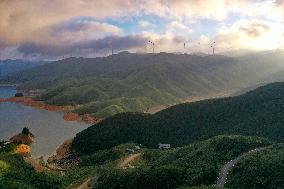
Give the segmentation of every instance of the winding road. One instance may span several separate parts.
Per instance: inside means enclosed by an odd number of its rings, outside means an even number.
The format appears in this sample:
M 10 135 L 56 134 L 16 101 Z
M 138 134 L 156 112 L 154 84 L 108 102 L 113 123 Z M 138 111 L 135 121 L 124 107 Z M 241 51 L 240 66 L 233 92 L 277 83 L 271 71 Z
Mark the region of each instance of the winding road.
M 228 175 L 231 169 L 238 163 L 239 163 L 242 158 L 248 155 L 261 151 L 270 147 L 271 146 L 268 146 L 264 147 L 256 148 L 245 153 L 244 153 L 241 155 L 232 160 L 231 160 L 224 165 L 221 170 L 219 174 L 219 176 L 217 180 L 216 187 L 216 188 L 220 189 L 224 188 L 224 186 L 226 182 Z

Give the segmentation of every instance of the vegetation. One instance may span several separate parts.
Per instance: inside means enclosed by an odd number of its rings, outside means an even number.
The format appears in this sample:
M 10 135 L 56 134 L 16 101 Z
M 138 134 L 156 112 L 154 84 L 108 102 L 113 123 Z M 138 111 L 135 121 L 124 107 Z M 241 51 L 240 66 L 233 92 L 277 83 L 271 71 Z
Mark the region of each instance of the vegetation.
M 135 168 L 126 170 L 106 167 L 99 170 L 99 177 L 93 188 L 97 189 L 116 188 L 142 189 L 143 188 L 151 189 L 160 188 L 160 189 L 177 188 L 184 186 L 196 186 L 205 184 L 209 186 L 214 184 L 217 178 L 220 167 L 226 162 L 240 154 L 256 147 L 269 145 L 271 143 L 265 139 L 253 137 L 231 136 L 218 136 L 208 140 L 192 144 L 187 146 L 166 151 L 160 150 L 145 150 L 142 158 L 142 162 Z
M 183 187 L 179 189 L 216 189 L 216 187 L 212 186 L 207 186 L 201 185 L 203 186 L 199 186 L 187 187 Z
M 279 51 L 254 55 L 248 55 L 243 57 L 233 58 L 221 56 L 211 56 L 183 55 L 165 53 L 153 54 L 138 54 L 124 53 L 102 58 L 70 58 L 50 63 L 14 74 L 0 79 L 0 83 L 21 83 L 21 87 L 27 89 L 46 89 L 46 92 L 37 99 L 50 104 L 61 105 L 80 104 L 80 107 L 74 111 L 80 114 L 90 113 L 97 117 L 106 117 L 123 112 L 142 112 L 152 107 L 159 105 L 172 104 L 178 102 L 182 99 L 190 97 L 209 97 L 217 93 L 225 93 L 232 91 L 237 91 L 247 87 L 254 86 L 262 82 L 277 81 L 283 79 L 283 68 L 282 64 L 283 52 Z
M 34 136 L 30 131 L 28 127 L 24 127 L 22 130 L 22 134 L 26 135 L 30 135 L 30 136 L 34 137 Z
M 37 172 L 25 162 L 22 156 L 13 153 L 17 148 L 17 144 L 0 142 L 0 188 L 24 188 L 28 189 L 45 188 L 65 188 L 71 185 L 75 186 L 87 178 L 94 178 L 94 189 L 119 188 L 139 189 L 146 188 L 210 189 L 216 181 L 220 168 L 227 162 L 243 153 L 255 148 L 273 144 L 274 146 L 263 151 L 244 157 L 231 173 L 226 187 L 232 188 L 283 188 L 284 148 L 282 144 L 274 144 L 284 140 L 283 116 L 284 108 L 284 83 L 274 83 L 236 97 L 208 100 L 187 104 L 177 105 L 152 115 L 141 113 L 116 113 L 133 111 L 140 112 L 150 107 L 160 104 L 173 103 L 184 97 L 211 94 L 233 89 L 238 89 L 252 85 L 274 73 L 280 68 L 278 58 L 283 54 L 273 57 L 277 65 L 272 69 L 267 69 L 267 56 L 260 56 L 259 67 L 253 64 L 245 64 L 250 58 L 255 61 L 255 57 L 228 58 L 223 56 L 203 57 L 187 55 L 176 55 L 163 53 L 152 55 L 143 55 L 124 53 L 112 57 L 91 59 L 75 58 L 66 59 L 22 72 L 2 79 L 0 83 L 9 82 L 22 82 L 22 87 L 31 88 L 44 88 L 48 90 L 39 99 L 51 104 L 63 105 L 68 104 L 80 104 L 79 108 L 74 111 L 80 114 L 92 113 L 96 116 L 101 117 L 115 115 L 77 134 L 72 145 L 73 152 L 81 158 L 81 164 L 67 171 L 62 175 L 55 171 Z M 120 165 L 121 161 L 130 156 L 133 152 L 141 156 L 125 168 Z M 157 149 L 159 143 L 171 144 L 172 149 L 168 150 Z M 28 129 L 24 128 L 22 134 L 30 134 Z M 135 151 L 127 150 L 135 148 L 136 144 L 140 146 Z M 278 79 L 283 77 L 279 71 Z M 253 69 L 255 74 L 248 74 Z M 252 82 L 244 84 L 248 79 Z
M 284 177 L 283 173 L 284 165 L 284 148 L 283 144 L 279 144 L 281 145 L 276 145 L 263 151 L 244 157 L 240 163 L 236 165 L 229 176 L 228 180 L 227 187 L 233 189 L 237 188 L 250 189 L 257 189 L 261 188 L 278 189 L 284 187 Z
M 17 93 L 13 96 L 18 97 L 23 97 L 24 96 L 23 93 Z
M 15 151 L 17 147 L 17 144 L 15 143 L 10 143 L 6 141 L 0 141 L 0 154 L 6 153 L 10 153 Z
M 284 120 L 283 113 L 284 95 L 284 83 L 274 83 L 257 89 L 240 96 L 228 98 L 201 101 L 194 103 L 178 105 L 152 115 L 137 113 L 125 113 L 116 115 L 88 128 L 76 135 L 75 139 L 72 145 L 74 150 L 81 154 L 90 154 L 100 150 L 109 149 L 121 143 L 133 142 L 144 145 L 151 148 L 157 148 L 159 143 L 168 143 L 175 147 L 184 145 L 212 137 L 217 135 L 228 134 L 253 135 L 255 136 L 266 137 L 273 140 L 282 142 L 284 139 L 284 130 L 283 126 Z
M 54 189 L 62 187 L 61 178 L 57 173 L 52 173 L 48 174 L 40 173 L 36 172 L 33 168 L 25 163 L 23 159 L 20 155 L 12 154 L 0 154 L 0 188 L 7 189 L 46 189 L 50 188 Z
M 15 189 L 21 188 L 32 189 L 44 188 L 47 189 L 65 188 L 71 185 L 75 186 L 82 182 L 87 178 L 91 178 L 95 177 L 93 184 L 94 189 L 115 188 L 143 189 L 144 188 L 150 189 L 159 188 L 163 189 L 174 188 L 182 188 L 209 189 L 216 181 L 218 173 L 223 164 L 241 154 L 255 148 L 265 146 L 271 145 L 271 142 L 264 138 L 237 136 L 217 136 L 207 140 L 195 143 L 178 148 L 167 150 L 139 148 L 135 150 L 135 153 L 142 153 L 141 159 L 131 163 L 134 167 L 126 169 L 121 169 L 118 165 L 120 161 L 129 156 L 127 149 L 135 149 L 136 144 L 123 144 L 108 150 L 99 151 L 89 155 L 82 156 L 80 165 L 69 170 L 63 175 L 53 171 L 43 172 L 36 172 L 31 166 L 26 164 L 21 156 L 7 152 L 0 154 L 0 188 Z

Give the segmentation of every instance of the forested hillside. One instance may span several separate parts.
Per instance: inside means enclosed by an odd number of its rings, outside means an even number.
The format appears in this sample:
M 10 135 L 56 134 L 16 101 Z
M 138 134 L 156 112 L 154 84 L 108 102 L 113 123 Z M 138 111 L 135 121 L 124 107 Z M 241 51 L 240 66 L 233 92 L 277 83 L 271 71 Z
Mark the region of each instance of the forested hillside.
M 215 184 L 220 168 L 227 162 L 241 154 L 258 147 L 270 145 L 269 141 L 265 139 L 254 137 L 232 136 L 217 136 L 207 140 L 182 147 L 166 151 L 160 150 L 145 150 L 143 155 L 139 161 L 132 164 L 137 168 L 124 170 L 113 167 L 105 167 L 99 171 L 99 177 L 94 184 L 94 189 L 124 188 L 135 189 L 158 189 L 179 188 L 183 186 L 197 186 L 204 185 L 211 186 Z
M 21 83 L 23 88 L 34 88 L 47 89 L 45 94 L 37 98 L 51 104 L 61 105 L 72 104 L 80 104 L 79 108 L 74 111 L 80 114 L 90 113 L 97 117 L 106 117 L 121 112 L 135 111 L 136 112 L 142 112 L 152 107 L 159 105 L 173 104 L 189 97 L 209 97 L 218 94 L 228 94 L 245 88 L 272 81 L 281 81 L 284 77 L 280 74 L 284 68 L 282 63 L 283 51 L 273 51 L 256 55 L 248 55 L 236 58 L 231 58 L 219 55 L 211 56 L 199 56 L 195 55 L 162 53 L 156 54 L 133 54 L 125 52 L 111 56 L 102 58 L 69 58 L 24 71 L 11 76 L 0 79 L 0 83 Z
M 284 188 L 284 177 L 283 173 L 284 165 L 284 148 L 283 144 L 279 144 L 271 147 L 255 154 L 250 155 L 246 157 L 238 164 L 235 167 L 230 174 L 226 186 L 231 189 L 247 188 L 251 189 L 268 188 L 272 189 L 273 188 Z
M 265 137 L 275 141 L 284 141 L 284 95 L 284 83 L 274 83 L 256 89 L 241 96 L 219 99 L 207 100 L 193 103 L 177 105 L 152 115 L 133 113 L 123 113 L 109 118 L 77 134 L 73 143 L 73 148 L 78 152 L 82 154 L 92 153 L 98 150 L 104 149 L 108 149 L 121 143 L 133 142 L 145 145 L 152 148 L 157 148 L 159 143 L 168 143 L 174 146 L 180 146 L 221 134 L 232 134 L 249 135 Z
M 137 189 L 176 188 L 204 185 L 212 186 L 216 181 L 220 167 L 225 163 L 231 159 L 254 148 L 266 146 L 272 144 L 269 140 L 257 137 L 231 136 L 217 136 L 210 139 L 185 146 L 181 148 L 175 148 L 168 150 L 154 150 L 141 147 L 136 153 L 142 154 L 135 162 L 131 162 L 135 168 L 120 168 L 120 161 L 132 155 L 125 150 L 133 147 L 138 144 L 121 144 L 109 150 L 99 151 L 89 155 L 80 157 L 81 160 L 79 164 L 69 169 L 62 172 L 51 170 L 40 172 L 36 171 L 32 166 L 25 162 L 23 157 L 11 151 L 9 152 L 0 150 L 0 188 L 15 189 L 60 189 L 78 186 L 82 182 L 88 178 L 94 178 L 90 184 L 94 189 L 125 188 Z

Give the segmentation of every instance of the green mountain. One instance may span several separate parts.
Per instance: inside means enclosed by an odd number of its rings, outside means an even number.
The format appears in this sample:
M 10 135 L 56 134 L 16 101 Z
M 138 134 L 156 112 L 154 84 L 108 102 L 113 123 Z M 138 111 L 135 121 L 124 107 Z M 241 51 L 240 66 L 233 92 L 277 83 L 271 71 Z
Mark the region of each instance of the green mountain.
M 284 188 L 284 177 L 283 173 L 284 165 L 284 144 L 278 144 L 257 153 L 244 157 L 240 163 L 236 165 L 232 171 L 229 175 L 228 181 L 225 186 L 231 189 L 237 189 L 239 188 L 248 189 L 270 188 L 270 189 L 277 188 Z
M 271 143 L 267 140 L 262 138 L 237 136 L 217 136 L 207 140 L 182 147 L 169 150 L 145 150 L 140 160 L 131 164 L 136 168 L 128 169 L 121 169 L 114 167 L 105 167 L 98 171 L 98 178 L 93 188 L 98 189 L 120 188 L 139 189 L 158 189 L 179 188 L 183 186 L 196 186 L 205 185 L 212 186 L 216 181 L 221 167 L 227 162 L 241 154 L 258 147 L 266 146 Z
M 92 154 L 80 157 L 80 164 L 70 169 L 64 171 L 64 173 L 53 170 L 38 172 L 31 166 L 25 162 L 22 156 L 9 152 L 0 151 L 0 188 L 7 189 L 43 189 L 50 188 L 55 189 L 72 188 L 78 186 L 88 178 L 94 178 L 89 185 L 96 189 L 112 188 L 116 189 L 120 188 L 143 189 L 141 188 L 154 189 L 158 188 L 162 189 L 187 187 L 203 185 L 208 185 L 207 189 L 214 184 L 217 178 L 220 168 L 228 161 L 243 153 L 255 148 L 266 146 L 272 143 L 266 139 L 257 137 L 231 136 L 217 136 L 210 139 L 184 146 L 180 148 L 174 148 L 169 150 L 149 149 L 142 147 L 136 152 L 141 154 L 139 159 L 131 163 L 135 168 L 121 168 L 119 165 L 122 160 L 132 156 L 126 150 L 130 148 L 134 148 L 136 144 L 122 144 L 108 150 L 98 151 Z
M 157 148 L 159 143 L 167 143 L 172 145 L 173 147 L 180 146 L 212 137 L 217 135 L 228 134 L 232 134 L 247 135 L 265 137 L 275 141 L 284 142 L 284 115 L 284 83 L 273 83 L 256 89 L 240 96 L 209 100 L 191 103 L 177 105 L 152 115 L 139 113 L 125 113 L 116 115 L 105 120 L 77 134 L 73 143 L 73 147 L 79 154 L 87 154 L 96 152 L 97 150 L 108 149 L 122 143 L 132 142 L 144 145 L 151 148 Z
M 10 76 L 1 78 L 0 83 L 20 83 L 23 88 L 30 89 L 46 89 L 46 92 L 38 98 L 50 104 L 60 105 L 73 104 L 81 105 L 74 111 L 80 114 L 90 113 L 98 117 L 107 117 L 122 112 L 142 112 L 152 107 L 163 105 L 178 103 L 189 97 L 208 97 L 223 94 L 227 94 L 260 84 L 275 81 L 282 81 L 284 77 L 281 73 L 284 69 L 282 62 L 284 55 L 283 51 L 272 51 L 255 54 L 251 54 L 236 58 L 232 58 L 219 55 L 211 56 L 199 56 L 195 55 L 162 53 L 156 54 L 133 54 L 125 52 L 111 56 L 102 58 L 70 58 L 61 60 L 38 67 L 23 71 Z

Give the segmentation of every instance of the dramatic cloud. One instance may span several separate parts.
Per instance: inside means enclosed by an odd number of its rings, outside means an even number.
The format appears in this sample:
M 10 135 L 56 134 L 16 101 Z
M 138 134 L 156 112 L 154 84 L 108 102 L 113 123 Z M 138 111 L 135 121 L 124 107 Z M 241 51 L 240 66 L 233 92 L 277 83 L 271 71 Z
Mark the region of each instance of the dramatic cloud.
M 241 48 L 268 49 L 281 47 L 283 35 L 284 1 L 280 0 L 156 0 L 113 0 L 109 1 L 101 0 L 54 0 L 50 1 L 42 0 L 0 0 L 0 58 L 13 56 L 23 58 L 28 57 L 47 58 L 54 58 L 71 54 L 78 56 L 87 56 L 104 54 L 110 43 L 118 50 L 143 51 L 149 51 L 147 38 L 156 42 L 156 51 L 162 51 L 179 52 L 184 51 L 184 45 L 186 41 L 192 51 L 208 51 L 209 44 L 213 41 L 218 41 L 218 50 L 224 50 L 229 47 L 235 49 Z
M 55 45 L 40 45 L 28 43 L 21 45 L 18 49 L 19 53 L 23 54 L 27 56 L 42 56 L 46 55 L 55 57 L 64 56 L 80 56 L 80 53 L 91 57 L 104 55 L 106 54 L 110 54 L 112 47 L 115 52 L 131 49 L 139 49 L 145 45 L 149 38 L 145 36 L 135 35 L 130 35 L 125 37 L 119 36 L 110 36 L 100 39 L 88 41 L 84 41 L 70 44 L 70 45 L 63 44 L 54 46 Z
M 254 49 L 258 50 L 273 49 L 279 48 L 283 44 L 283 39 L 282 35 L 284 28 L 282 24 L 277 22 L 274 23 L 257 20 L 240 20 L 232 26 L 228 28 L 225 27 L 220 29 L 219 33 L 216 36 L 214 40 L 216 41 L 217 47 L 220 51 L 224 51 L 230 49 Z

